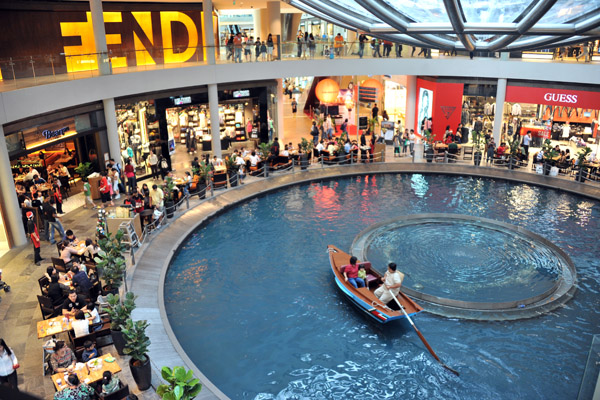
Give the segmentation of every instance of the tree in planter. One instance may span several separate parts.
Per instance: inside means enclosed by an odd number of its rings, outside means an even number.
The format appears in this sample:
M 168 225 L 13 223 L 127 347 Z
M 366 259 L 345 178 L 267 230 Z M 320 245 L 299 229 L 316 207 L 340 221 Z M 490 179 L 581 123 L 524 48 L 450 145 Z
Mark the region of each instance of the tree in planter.
M 368 118 L 368 127 L 367 129 L 369 134 L 375 135 L 376 133 L 375 131 L 378 126 L 380 125 L 378 117 Z
M 149 324 L 146 320 L 135 321 L 128 319 L 126 323 L 122 328 L 122 332 L 126 343 L 124 350 L 124 354 L 131 356 L 130 367 L 134 379 L 140 390 L 147 390 L 151 384 L 151 371 L 149 359 L 147 352 L 151 343 L 145 332 Z
M 270 150 L 273 144 L 273 142 L 268 142 L 264 143 L 260 143 L 258 146 L 260 152 L 262 157 L 263 163 L 263 165 L 265 169 L 264 175 L 267 176 L 268 174 L 268 160 L 270 152 Z
M 434 145 L 435 139 L 433 134 L 430 129 L 429 131 L 427 128 L 424 132 L 423 137 L 425 147 L 425 151 L 426 157 L 427 162 L 431 162 L 433 161 L 434 153 Z
M 478 166 L 480 165 L 482 157 L 482 151 L 484 142 L 484 138 L 481 132 L 473 130 L 472 135 L 472 142 L 474 154 L 474 164 Z
M 209 178 L 210 180 L 211 169 L 210 165 L 201 160 L 198 167 L 192 169 L 194 177 L 192 182 L 196 184 L 195 190 L 198 191 L 198 196 L 202 199 L 204 199 L 206 195 L 206 187 L 207 189 Z
M 175 203 L 176 199 L 174 198 L 175 188 L 176 186 L 172 177 L 167 176 L 165 180 L 165 184 L 161 185 L 161 188 L 164 194 L 164 202 L 167 215 L 168 218 L 172 217 L 174 213 L 175 209 Z
M 158 385 L 157 394 L 164 400 L 192 400 L 199 394 L 202 388 L 202 385 L 199 380 L 194 378 L 192 370 L 186 371 L 185 368 L 178 366 L 174 367 L 173 370 L 166 366 L 162 368 L 161 373 L 163 379 L 169 383 Z
M 521 140 L 520 135 L 513 135 L 513 139 L 508 141 L 509 149 L 509 158 L 508 163 L 509 169 L 515 168 L 518 164 L 521 145 Z
M 544 169 L 544 175 L 548 175 L 552 164 L 555 160 L 553 159 L 559 154 L 552 145 L 551 139 L 546 139 L 543 144 L 542 151 L 543 151 Z
M 130 317 L 132 312 L 135 308 L 135 300 L 136 296 L 131 292 L 127 292 L 121 302 L 119 295 L 109 294 L 106 299 L 108 304 L 108 308 L 103 308 L 103 311 L 107 312 L 111 319 L 111 334 L 115 347 L 120 355 L 124 354 L 125 340 L 123 336 L 122 329 L 123 326 Z
M 87 177 L 92 173 L 93 173 L 93 167 L 91 162 L 84 162 L 86 163 L 81 163 L 73 170 L 77 173 L 82 177 L 82 179 L 87 181 Z
M 587 163 L 587 158 L 592 151 L 592 149 L 586 146 L 586 147 L 581 149 L 577 154 L 576 164 L 577 166 L 577 181 L 581 182 L 585 181 L 586 172 L 589 168 L 588 161 Z
M 313 147 L 313 142 L 306 139 L 307 138 L 302 138 L 300 143 L 299 145 L 301 154 L 300 155 L 300 161 L 301 169 L 304 169 L 303 170 L 308 168 L 309 160 L 310 159 Z
M 124 232 L 120 230 L 113 234 L 107 233 L 105 238 L 98 240 L 99 250 L 94 259 L 97 264 L 97 268 L 101 277 L 105 284 L 104 288 L 105 292 L 117 292 L 123 282 L 124 274 L 126 267 L 126 261 L 123 255 L 128 248 L 122 241 Z
M 228 175 L 230 186 L 233 187 L 238 185 L 238 179 L 237 172 L 239 167 L 238 166 L 236 162 L 237 156 L 236 154 L 232 154 L 231 156 L 227 157 L 226 156 L 225 163 Z

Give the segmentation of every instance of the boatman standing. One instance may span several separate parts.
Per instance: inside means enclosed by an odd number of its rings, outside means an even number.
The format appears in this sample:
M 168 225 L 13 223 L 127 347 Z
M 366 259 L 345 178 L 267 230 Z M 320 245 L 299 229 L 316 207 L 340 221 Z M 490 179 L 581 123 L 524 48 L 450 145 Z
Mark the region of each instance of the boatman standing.
M 394 298 L 390 295 L 390 290 L 394 297 L 398 295 L 401 286 L 404 278 L 404 274 L 396 270 L 397 268 L 395 263 L 388 263 L 388 269 L 383 278 L 383 284 L 373 292 L 385 305 Z

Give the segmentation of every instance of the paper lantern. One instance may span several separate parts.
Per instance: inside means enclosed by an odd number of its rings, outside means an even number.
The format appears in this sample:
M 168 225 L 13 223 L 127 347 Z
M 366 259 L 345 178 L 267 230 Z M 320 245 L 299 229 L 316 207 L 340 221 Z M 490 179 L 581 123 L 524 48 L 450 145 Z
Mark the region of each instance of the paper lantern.
M 335 103 L 338 96 L 340 88 L 337 82 L 328 78 L 320 81 L 317 85 L 315 91 L 316 95 L 320 102 L 324 104 L 331 104 Z
M 369 87 L 376 88 L 377 90 L 377 94 L 380 95 L 383 93 L 383 86 L 378 80 L 371 78 L 366 80 L 359 86 L 364 87 Z

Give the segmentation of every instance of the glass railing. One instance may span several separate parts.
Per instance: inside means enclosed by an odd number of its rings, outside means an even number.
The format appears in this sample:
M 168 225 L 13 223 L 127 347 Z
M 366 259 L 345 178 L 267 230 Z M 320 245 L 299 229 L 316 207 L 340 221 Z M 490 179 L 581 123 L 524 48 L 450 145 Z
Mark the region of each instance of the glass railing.
M 12 57 L 0 59 L 0 92 L 57 82 L 99 76 L 98 60 L 109 63 L 113 74 L 136 72 L 150 70 L 186 67 L 207 64 L 207 52 L 214 52 L 217 64 L 241 62 L 261 62 L 295 60 L 330 59 L 389 58 L 423 58 L 440 59 L 460 57 L 465 58 L 470 56 L 468 52 L 451 53 L 442 51 L 421 49 L 406 45 L 398 46 L 394 44 L 374 46 L 369 43 L 345 42 L 338 46 L 332 42 L 320 40 L 311 45 L 304 43 L 300 47 L 296 41 L 276 43 L 271 47 L 264 45 L 250 45 L 237 49 L 231 46 L 184 48 L 163 48 L 157 47 L 135 51 L 131 50 L 113 50 L 104 54 L 69 54 L 39 55 L 24 57 Z M 584 58 L 577 60 L 574 53 L 564 54 L 551 50 L 533 52 L 524 52 L 518 60 L 538 62 L 585 62 Z M 499 53 L 476 54 L 474 57 L 499 58 Z M 600 59 L 599 54 L 595 53 L 591 56 L 593 64 Z

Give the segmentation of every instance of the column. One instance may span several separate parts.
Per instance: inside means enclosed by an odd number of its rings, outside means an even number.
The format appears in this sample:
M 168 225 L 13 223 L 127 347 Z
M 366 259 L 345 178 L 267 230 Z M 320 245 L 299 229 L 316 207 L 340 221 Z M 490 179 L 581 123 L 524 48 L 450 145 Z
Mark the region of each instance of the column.
M 123 165 L 125 160 L 121 160 L 121 151 L 120 140 L 118 132 L 116 114 L 114 99 L 110 98 L 111 99 L 103 99 L 104 114 L 107 132 L 107 136 L 109 147 L 109 153 L 111 158 Z M 103 164 L 102 155 L 99 155 Z
M 209 108 L 210 116 L 212 152 L 213 156 L 215 155 L 219 158 L 222 158 L 220 134 L 219 106 L 218 92 L 216 84 L 208 84 L 208 92 Z
M 3 210 L 2 215 L 4 222 L 11 247 L 24 245 L 28 243 L 21 216 L 21 211 L 19 205 L 14 183 L 12 175 L 12 171 L 4 133 L 2 125 L 0 125 L 0 193 Z M 38 227 L 39 230 L 44 227 Z
M 494 120 L 493 131 L 494 142 L 498 145 L 500 144 L 501 129 L 503 116 L 503 111 L 505 99 L 507 80 L 506 78 L 499 78 L 498 80 L 496 98 L 496 104 Z
M 215 47 L 214 33 L 212 11 L 213 7 L 212 0 L 204 0 L 202 3 L 203 11 L 204 37 L 206 45 L 206 52 L 207 60 L 206 60 L 209 65 L 214 65 L 216 62 L 215 57 L 215 53 L 218 51 Z
M 262 31 L 262 25 L 261 10 L 259 9 L 255 9 L 252 11 L 254 30 L 254 36 L 255 40 L 258 36 L 261 40 L 263 40 Z
M 407 98 L 405 124 L 405 128 L 412 129 L 416 129 L 415 119 L 417 92 L 416 94 L 417 84 L 417 76 L 407 76 Z
M 97 58 L 99 71 L 101 75 L 108 75 L 112 74 L 110 60 L 108 54 L 106 36 L 103 16 L 102 1 L 100 0 L 89 0 L 91 13 L 94 37 L 96 48 Z
M 282 54 L 281 53 L 281 22 L 280 1 L 267 1 L 267 12 L 268 28 L 269 32 L 266 34 L 270 33 L 275 43 L 275 49 L 273 56 L 274 59 L 281 58 Z
M 284 118 L 284 108 L 283 110 L 284 105 L 283 84 L 283 79 L 277 79 L 276 109 L 277 114 L 276 123 L 275 127 L 276 135 L 279 139 L 280 144 L 283 148 L 284 142 L 284 126 L 283 122 Z

